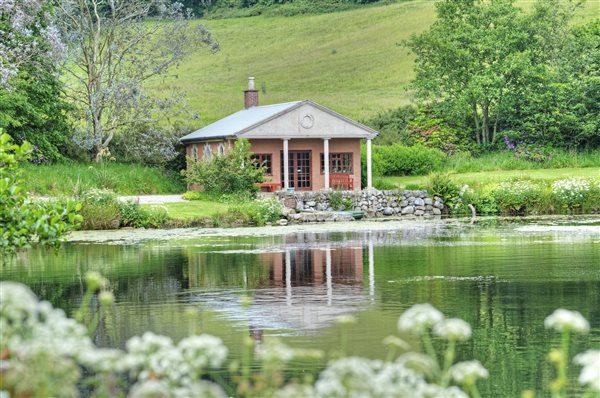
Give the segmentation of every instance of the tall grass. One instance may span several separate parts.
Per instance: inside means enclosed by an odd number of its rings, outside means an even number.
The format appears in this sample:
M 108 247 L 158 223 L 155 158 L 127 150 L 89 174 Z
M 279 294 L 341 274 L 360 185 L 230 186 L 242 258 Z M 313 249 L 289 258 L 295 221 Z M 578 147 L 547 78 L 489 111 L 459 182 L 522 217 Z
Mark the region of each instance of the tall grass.
M 443 167 L 444 171 L 455 173 L 461 173 L 502 170 L 554 169 L 555 168 L 575 168 L 600 167 L 600 150 L 584 152 L 570 152 L 558 150 L 554 150 L 550 159 L 543 162 L 535 162 L 516 158 L 513 152 L 508 151 L 504 151 L 486 154 L 477 157 L 473 157 L 469 155 L 459 154 L 448 157 L 445 162 Z
M 109 189 L 120 195 L 159 194 L 181 193 L 185 191 L 185 184 L 177 173 L 157 168 L 134 164 L 110 163 L 98 164 L 68 163 L 69 164 L 37 165 L 27 164 L 24 168 L 25 183 L 24 188 L 29 192 L 36 195 L 64 196 L 78 195 L 82 192 L 92 188 Z

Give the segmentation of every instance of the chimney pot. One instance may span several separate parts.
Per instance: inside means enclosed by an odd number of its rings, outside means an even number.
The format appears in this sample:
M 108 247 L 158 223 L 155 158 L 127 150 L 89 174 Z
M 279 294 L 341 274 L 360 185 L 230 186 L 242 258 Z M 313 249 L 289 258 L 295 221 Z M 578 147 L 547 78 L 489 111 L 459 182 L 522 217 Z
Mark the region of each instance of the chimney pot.
M 254 77 L 248 77 L 248 89 L 244 91 L 244 97 L 245 109 L 247 109 L 259 105 L 259 101 L 258 90 L 255 89 L 254 81 Z

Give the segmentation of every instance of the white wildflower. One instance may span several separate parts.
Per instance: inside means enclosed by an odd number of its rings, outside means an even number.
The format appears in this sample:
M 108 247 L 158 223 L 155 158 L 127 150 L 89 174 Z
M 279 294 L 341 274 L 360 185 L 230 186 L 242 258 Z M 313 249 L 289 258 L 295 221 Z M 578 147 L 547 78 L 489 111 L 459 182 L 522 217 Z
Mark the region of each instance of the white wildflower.
M 578 378 L 579 384 L 586 385 L 591 389 L 600 392 L 600 350 L 589 350 L 574 357 L 574 362 L 584 367 L 583 368 Z
M 219 368 L 225 361 L 227 357 L 228 351 L 220 338 L 209 335 L 201 335 L 199 336 L 192 336 L 185 338 L 179 342 L 178 347 L 185 361 L 193 368 L 199 371 L 208 368 Z
M 294 358 L 295 354 L 293 349 L 283 344 L 277 339 L 267 339 L 264 345 L 260 349 L 258 353 L 258 357 L 262 360 L 266 362 L 281 362 L 285 363 L 288 362 Z
M 126 369 L 122 360 L 124 355 L 123 351 L 117 349 L 103 348 L 97 348 L 93 347 L 92 349 L 83 350 L 76 356 L 79 363 L 92 370 L 99 373 L 103 373 L 122 372 L 128 369 Z
M 314 389 L 311 385 L 295 384 L 290 384 L 277 391 L 273 394 L 273 398 L 302 398 L 313 397 L 317 395 Z
M 589 323 L 579 312 L 562 309 L 558 309 L 545 319 L 544 324 L 547 329 L 553 329 L 559 332 L 566 332 L 587 333 L 589 330 Z
M 348 357 L 330 363 L 326 369 L 321 373 L 315 386 L 316 396 L 329 398 L 342 397 L 360 397 L 389 398 L 400 397 L 421 398 L 438 397 L 441 388 L 427 383 L 422 376 L 398 363 L 388 363 L 381 361 L 355 357 Z
M 401 364 L 406 367 L 426 376 L 432 376 L 437 367 L 437 365 L 433 359 L 427 355 L 421 353 L 413 352 L 408 352 L 403 354 L 397 358 L 396 362 Z
M 163 381 L 155 380 L 144 380 L 146 381 L 139 382 L 133 385 L 130 392 L 128 396 L 130 398 L 165 398 L 170 396 L 170 392 L 167 383 Z
M 464 385 L 471 385 L 475 384 L 478 379 L 484 379 L 489 376 L 489 372 L 484 368 L 480 362 L 476 360 L 466 361 L 457 363 L 450 367 L 449 372 L 452 379 L 459 384 Z
M 468 323 L 460 319 L 454 318 L 452 319 L 448 319 L 436 324 L 433 330 L 436 335 L 444 339 L 451 341 L 466 341 L 471 337 L 472 333 L 471 327 Z
M 429 304 L 417 304 L 405 311 L 399 318 L 397 326 L 399 331 L 403 332 L 407 332 L 419 335 L 423 333 L 427 329 L 442 321 L 444 318 L 443 314 L 438 310 Z
M 214 383 L 207 381 L 201 380 L 203 381 L 197 381 L 185 386 L 174 388 L 170 397 L 177 398 L 188 398 L 192 397 L 213 398 L 227 398 L 227 395 L 220 386 Z

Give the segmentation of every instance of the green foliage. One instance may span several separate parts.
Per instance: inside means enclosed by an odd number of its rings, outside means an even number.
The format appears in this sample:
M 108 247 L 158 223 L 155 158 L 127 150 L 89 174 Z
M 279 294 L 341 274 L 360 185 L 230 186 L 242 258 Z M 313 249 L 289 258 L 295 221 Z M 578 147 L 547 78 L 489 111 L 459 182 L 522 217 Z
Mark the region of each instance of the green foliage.
M 135 164 L 128 164 L 112 162 L 104 162 L 100 164 L 80 163 L 64 163 L 49 165 L 25 165 L 24 170 L 28 177 L 24 184 L 24 188 L 28 191 L 39 195 L 66 196 L 77 196 L 82 192 L 93 188 L 100 189 L 109 189 L 120 195 L 160 194 L 179 193 L 185 191 L 185 185 L 181 176 L 177 173 L 156 167 L 152 167 Z
M 373 146 L 372 151 L 373 174 L 386 176 L 391 175 L 414 175 L 425 174 L 440 169 L 445 158 L 444 153 L 439 150 L 418 145 L 408 147 L 398 144 L 384 146 Z M 366 155 L 363 155 L 362 164 L 366 166 Z
M 113 192 L 108 190 L 90 189 L 83 194 L 80 199 L 82 205 L 81 210 L 81 214 L 83 218 L 82 228 L 86 230 L 115 229 L 119 227 L 120 223 L 120 205 L 116 196 Z
M 447 173 L 435 173 L 430 175 L 429 179 L 428 190 L 431 195 L 440 197 L 443 201 L 446 207 L 451 211 L 458 208 L 462 205 L 461 196 L 461 189 L 452 179 Z
M 71 127 L 67 119 L 70 108 L 62 97 L 61 84 L 56 76 L 49 70 L 29 66 L 23 70 L 11 81 L 12 89 L 8 90 L 0 87 L 0 128 L 10 135 L 16 143 L 29 142 L 33 149 L 29 160 L 34 163 L 50 163 L 62 160 L 66 157 L 76 157 L 77 155 L 71 142 Z
M 518 131 L 519 140 L 568 148 L 597 147 L 600 137 L 598 118 L 598 65 L 600 61 L 599 39 L 600 23 L 597 19 L 584 27 L 573 27 L 572 20 L 579 5 L 574 1 L 536 0 L 530 13 L 525 13 L 516 6 L 513 0 L 460 2 L 445 0 L 436 3 L 437 19 L 428 31 L 411 37 L 407 44 L 416 56 L 416 75 L 414 86 L 420 98 L 426 102 L 434 101 L 439 106 L 445 108 L 444 120 L 454 125 L 463 126 L 473 132 L 479 144 L 489 148 L 498 142 L 499 133 L 504 130 Z
M 548 207 L 551 205 L 548 200 L 547 191 L 542 183 L 525 180 L 517 180 L 515 181 L 502 183 L 498 185 L 493 189 L 492 194 L 501 214 L 512 215 L 538 214 L 543 213 L 543 208 L 549 213 L 554 212 Z
M 277 198 L 269 198 L 271 199 L 249 201 L 233 205 L 224 213 L 213 216 L 214 223 L 218 226 L 244 226 L 251 225 L 262 226 L 269 222 L 275 222 L 280 219 L 282 212 L 282 206 Z
M 193 8 L 198 15 L 202 15 L 209 18 L 229 18 L 255 16 L 259 15 L 270 16 L 292 16 L 297 15 L 327 13 L 351 9 L 370 4 L 384 2 L 381 0 L 242 0 L 236 1 L 220 0 L 204 4 L 192 3 Z
M 364 121 L 365 124 L 380 132 L 380 134 L 374 139 L 374 143 L 378 145 L 388 145 L 398 143 L 408 145 L 412 144 L 409 135 L 409 123 L 413 121 L 417 113 L 416 107 L 409 105 L 394 109 L 390 109 L 382 112 L 377 113 L 374 117 Z
M 374 178 L 373 182 L 373 186 L 375 189 L 382 190 L 389 190 L 398 189 L 397 185 L 385 179 L 381 178 Z M 409 189 L 411 188 L 406 188 Z
M 342 193 L 338 191 L 335 191 L 330 194 L 329 199 L 329 206 L 335 210 L 343 210 L 343 198 Z
M 471 145 L 469 134 L 464 132 L 467 130 L 454 128 L 450 126 L 440 118 L 428 114 L 422 109 L 408 124 L 408 134 L 411 145 L 422 145 L 429 148 L 435 148 L 449 155 L 459 152 L 469 151 Z
M 83 217 L 83 229 L 89 230 L 110 229 L 115 229 L 121 227 L 148 228 L 162 228 L 169 224 L 170 218 L 167 209 L 162 206 L 143 207 L 132 201 L 119 201 L 116 195 L 111 190 L 104 190 L 92 189 L 83 193 L 80 197 L 82 205 L 81 213 Z
M 191 185 L 195 184 L 201 186 L 203 191 L 208 193 L 217 195 L 246 193 L 255 194 L 258 190 L 255 184 L 263 181 L 264 172 L 262 167 L 256 165 L 251 158 L 250 145 L 247 140 L 241 139 L 236 141 L 232 149 L 224 155 L 219 155 L 215 156 L 209 161 L 196 161 L 189 159 L 190 167 L 186 170 L 182 171 L 182 175 L 184 175 L 188 184 Z
M 81 218 L 77 213 L 79 205 L 69 201 L 65 206 L 52 202 L 41 204 L 31 202 L 22 186 L 22 171 L 18 165 L 22 162 L 28 160 L 31 153 L 31 146 L 26 142 L 20 145 L 14 144 L 10 136 L 0 132 L 0 248 L 2 257 L 14 254 L 17 250 L 27 247 L 36 240 L 42 244 L 55 246 L 59 245 L 65 234 L 79 224 Z

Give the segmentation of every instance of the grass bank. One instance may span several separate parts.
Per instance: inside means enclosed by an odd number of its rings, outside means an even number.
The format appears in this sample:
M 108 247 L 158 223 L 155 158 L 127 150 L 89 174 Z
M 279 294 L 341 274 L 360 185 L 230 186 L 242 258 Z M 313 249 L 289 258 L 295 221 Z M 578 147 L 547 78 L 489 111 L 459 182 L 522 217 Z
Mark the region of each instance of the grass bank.
M 191 128 L 199 128 L 243 108 L 242 91 L 248 76 L 256 76 L 262 104 L 310 99 L 354 119 L 366 119 L 385 109 L 395 108 L 412 101 L 408 85 L 413 77 L 414 57 L 400 44 L 411 35 L 426 30 L 435 21 L 435 2 L 428 0 L 417 0 L 320 15 L 297 15 L 293 17 L 256 17 L 198 21 L 206 26 L 221 44 L 221 52 L 211 55 L 203 50 L 185 60 L 170 78 L 152 81 L 149 88 L 158 94 L 171 90 L 184 93 L 194 111 L 199 113 L 200 117 Z M 575 22 L 584 22 L 597 16 L 600 9 L 598 1 L 586 1 Z M 516 4 L 528 9 L 532 6 L 532 1 L 520 0 Z
M 99 164 L 79 163 L 70 163 L 68 164 L 38 165 L 28 164 L 23 166 L 24 184 L 24 189 L 35 195 L 60 196 L 77 196 L 82 192 L 93 188 L 108 189 L 119 195 L 162 194 L 183 193 L 186 187 L 182 179 L 177 173 L 158 168 L 134 164 L 110 163 Z
M 574 177 L 589 178 L 600 177 L 600 167 L 588 167 L 584 168 L 561 168 L 539 169 L 515 170 L 495 170 L 476 172 L 468 172 L 464 173 L 448 172 L 455 182 L 462 185 L 466 184 L 474 188 L 480 187 L 488 184 L 514 180 L 529 180 L 552 181 Z M 429 175 L 422 175 L 420 176 L 403 176 L 379 177 L 375 180 L 382 180 L 387 184 L 392 185 L 398 188 L 425 188 L 429 180 Z

